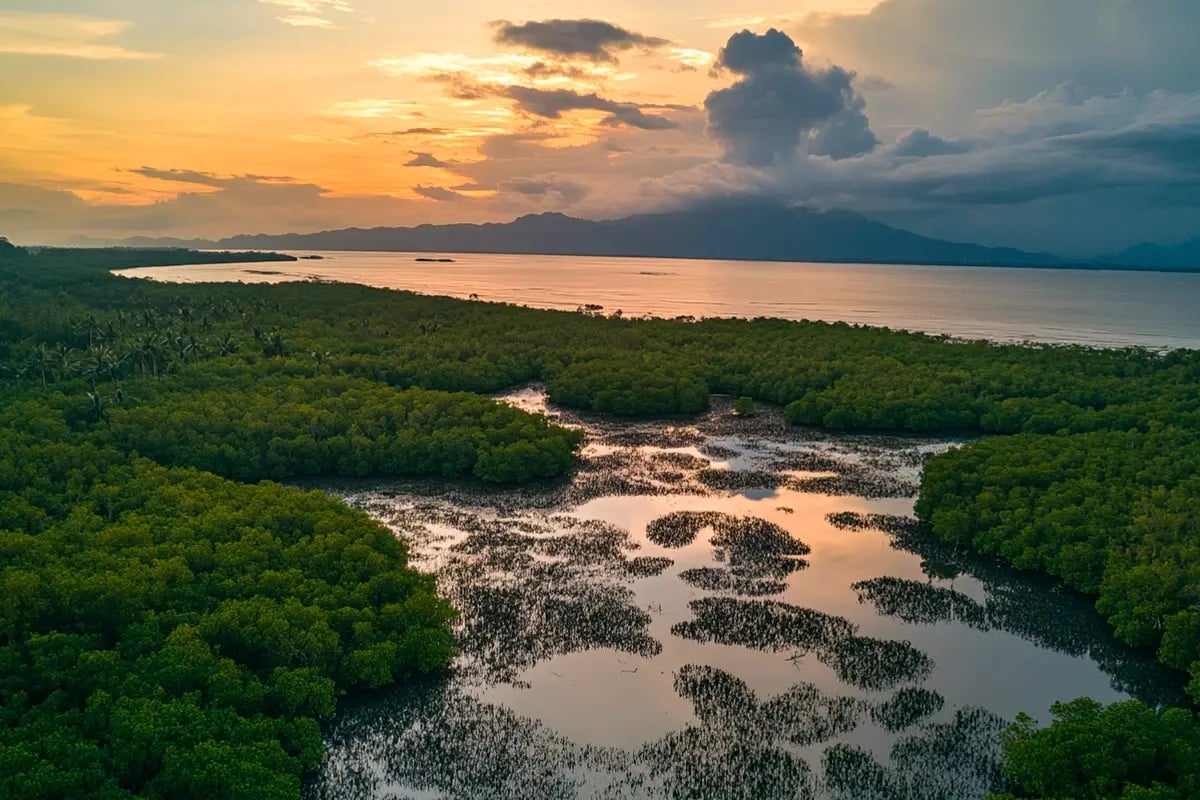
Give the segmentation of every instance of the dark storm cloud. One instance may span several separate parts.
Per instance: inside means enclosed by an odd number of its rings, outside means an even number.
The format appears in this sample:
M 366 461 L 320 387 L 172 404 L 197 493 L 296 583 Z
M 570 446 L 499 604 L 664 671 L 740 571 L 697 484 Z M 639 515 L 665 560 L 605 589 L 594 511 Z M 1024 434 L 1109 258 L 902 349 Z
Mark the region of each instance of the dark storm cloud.
M 807 151 L 812 155 L 827 156 L 835 160 L 851 158 L 871 152 L 878 144 L 878 140 L 871 129 L 869 121 L 863 111 L 865 104 L 860 98 L 854 98 L 847 108 L 831 117 L 820 127 L 814 130 L 807 144 Z
M 450 168 L 452 165 L 437 158 L 430 153 L 413 151 L 412 154 L 415 157 L 403 165 L 407 167 L 411 167 Z
M 875 5 L 869 13 L 809 17 L 797 22 L 795 30 L 809 46 L 868 73 L 881 75 L 903 86 L 910 113 L 913 101 L 923 105 L 938 118 L 919 120 L 929 127 L 942 127 L 955 114 L 1035 94 L 1064 80 L 1074 80 L 1099 95 L 1129 90 L 1140 94 L 1158 90 L 1193 92 L 1200 90 L 1200 53 L 1195 34 L 1200 27 L 1200 4 L 1193 0 L 965 0 L 889 0 Z
M 521 86 L 511 86 L 502 91 L 505 96 L 515 101 L 521 110 L 531 115 L 551 119 L 559 119 L 563 112 L 574 110 L 595 110 L 609 113 L 604 123 L 613 127 L 626 126 L 643 130 L 668 130 L 678 128 L 677 124 L 667 117 L 645 114 L 637 104 L 615 102 L 595 94 L 582 94 L 566 89 L 545 90 Z
M 609 22 L 587 19 L 575 20 L 554 19 L 520 24 L 504 21 L 493 22 L 496 43 L 547 53 L 552 56 L 582 58 L 597 62 L 616 62 L 616 53 L 636 48 L 654 49 L 669 45 L 669 40 L 633 32 Z
M 916 129 L 901 139 L 892 150 L 895 155 L 901 157 L 915 157 L 920 158 L 963 153 L 970 151 L 973 147 L 970 143 L 958 141 L 951 141 L 932 134 L 927 129 Z
M 836 66 L 823 70 L 809 68 L 803 61 L 802 51 L 787 34 L 773 29 L 761 35 L 746 31 L 733 35 L 718 56 L 717 69 L 734 73 L 740 77 L 731 87 L 712 92 L 705 101 L 710 132 L 724 146 L 728 161 L 755 166 L 765 166 L 794 158 L 802 142 L 808 141 L 808 152 L 841 160 L 873 151 L 878 142 L 863 111 L 864 103 L 853 87 L 855 74 Z
M 1058 138 L 1064 147 L 1103 156 L 1159 163 L 1163 167 L 1189 171 L 1193 176 L 1200 172 L 1200 120 L 1182 120 L 1175 123 L 1154 123 L 1136 126 L 1115 132 L 1094 131 Z

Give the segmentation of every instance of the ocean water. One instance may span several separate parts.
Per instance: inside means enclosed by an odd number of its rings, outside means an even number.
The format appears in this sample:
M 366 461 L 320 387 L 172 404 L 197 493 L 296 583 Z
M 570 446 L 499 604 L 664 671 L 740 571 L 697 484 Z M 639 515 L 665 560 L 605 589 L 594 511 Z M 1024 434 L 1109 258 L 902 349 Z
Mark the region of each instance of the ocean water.
M 240 281 L 273 282 L 318 278 L 439 295 L 571 310 L 586 304 L 602 305 L 606 314 L 620 310 L 624 315 L 773 317 L 846 322 L 1008 342 L 1028 341 L 1114 347 L 1137 346 L 1160 349 L 1200 346 L 1200 274 L 918 266 L 711 261 L 557 256 L 442 254 L 454 263 L 428 263 L 415 261 L 431 254 L 356 252 L 324 252 L 321 259 L 287 263 L 212 265 L 125 270 L 119 274 L 180 282 Z

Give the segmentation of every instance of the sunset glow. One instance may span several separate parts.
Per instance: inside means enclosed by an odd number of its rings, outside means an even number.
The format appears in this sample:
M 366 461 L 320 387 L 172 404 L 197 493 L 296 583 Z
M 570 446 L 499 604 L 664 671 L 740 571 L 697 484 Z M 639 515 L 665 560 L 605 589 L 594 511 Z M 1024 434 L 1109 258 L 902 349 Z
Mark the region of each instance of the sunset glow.
M 215 0 L 211 3 L 162 3 L 149 0 L 19 0 L 0 15 L 0 128 L 0 227 L 18 239 L 60 240 L 70 234 L 171 236 L 509 218 L 550 209 L 596 218 L 632 213 L 769 184 L 792 203 L 909 215 L 986 179 L 990 165 L 1016 156 L 1006 149 L 1046 134 L 1054 119 L 1067 129 L 1117 131 L 1199 116 L 1192 78 L 1178 78 L 1138 55 L 1171 45 L 1160 38 L 1128 36 L 1121 3 L 1106 1 L 1079 35 L 1128 71 L 1113 77 L 1105 62 L 1072 61 L 1078 75 L 1049 63 L 1034 77 L 1020 49 L 1041 35 L 1033 12 L 992 10 L 973 0 L 763 0 L 754 6 L 722 0 L 653 3 L 451 0 L 433 9 L 382 0 Z M 752 77 L 720 63 L 722 48 L 743 28 L 761 36 L 774 27 L 804 51 L 801 70 L 818 77 L 831 68 L 852 76 L 841 92 L 861 139 L 844 153 L 818 141 L 845 131 L 846 119 L 804 113 L 782 125 L 783 149 L 758 141 L 755 155 L 744 158 L 705 104 L 715 93 Z M 937 165 L 893 157 L 913 131 L 932 132 L 934 142 L 953 142 Z M 928 199 L 890 197 L 887 185 L 923 186 Z M 518 190 L 530 178 L 558 189 L 531 194 Z M 958 220 L 987 232 L 982 213 L 969 219 Z M 1018 221 L 1037 215 L 1007 202 Z M 1064 193 L 1034 191 L 1031 202 Z M 801 158 L 791 158 L 798 131 Z

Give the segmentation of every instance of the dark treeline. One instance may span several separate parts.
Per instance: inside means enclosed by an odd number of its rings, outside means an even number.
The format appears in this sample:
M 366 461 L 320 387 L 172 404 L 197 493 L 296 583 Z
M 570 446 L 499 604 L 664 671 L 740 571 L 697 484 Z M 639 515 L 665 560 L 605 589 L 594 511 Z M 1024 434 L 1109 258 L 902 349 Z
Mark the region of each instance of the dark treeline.
M 842 430 L 1006 435 L 978 440 L 929 462 L 919 508 L 941 537 L 1004 556 L 1021 567 L 1046 571 L 1095 596 L 1123 640 L 1157 649 L 1163 662 L 1193 672 L 1192 693 L 1200 700 L 1200 610 L 1195 481 L 1200 410 L 1200 353 L 1006 346 L 845 325 L 767 320 L 644 320 L 473 303 L 339 284 L 169 285 L 111 277 L 106 269 L 148 263 L 136 251 L 19 253 L 0 253 L 0 351 L 6 436 L 18 442 L 0 528 L 27 537 L 60 531 L 86 553 L 90 540 L 74 508 L 96 492 L 94 515 L 106 524 L 152 526 L 138 502 L 107 489 L 106 471 L 142 464 L 189 488 L 196 468 L 237 480 L 340 474 L 450 475 L 509 483 L 559 474 L 570 467 L 578 437 L 477 396 L 531 380 L 545 380 L 554 403 L 627 416 L 680 415 L 703 410 L 714 391 L 782 405 L 791 422 Z M 4 685 L 5 699 L 7 741 L 27 742 L 29 765 L 0 774 L 35 774 L 36 763 L 53 763 L 53 743 L 23 734 L 38 719 L 83 714 L 89 698 L 57 698 L 49 688 Z M 36 656 L 31 642 L 80 622 L 39 616 L 39 591 L 28 589 L 34 599 L 6 616 L 0 642 L 25 666 Z M 252 672 L 223 638 L 165 595 L 144 610 L 164 636 L 182 625 L 194 625 L 211 655 Z M 129 792 L 176 797 L 154 787 L 149 767 L 134 780 L 107 761 L 102 729 L 78 722 L 100 753 L 92 773 Z M 121 650 L 124 633 L 79 631 L 95 649 L 136 664 L 135 650 Z M 357 685 L 332 656 L 320 673 L 341 688 Z M 250 572 L 276 563 L 251 547 L 244 557 Z M 282 488 L 222 485 L 221 492 L 288 492 Z M 193 587 L 194 599 L 214 614 L 220 604 Z M 63 657 L 61 670 L 86 670 L 80 656 Z M 355 648 L 332 622 L 344 660 Z M 262 523 L 262 544 L 287 533 Z M 5 580 L 42 582 L 6 566 Z M 97 539 L 113 549 L 132 533 Z M 106 569 L 98 553 L 95 562 L 61 569 Z M 314 562 L 295 567 L 305 581 Z

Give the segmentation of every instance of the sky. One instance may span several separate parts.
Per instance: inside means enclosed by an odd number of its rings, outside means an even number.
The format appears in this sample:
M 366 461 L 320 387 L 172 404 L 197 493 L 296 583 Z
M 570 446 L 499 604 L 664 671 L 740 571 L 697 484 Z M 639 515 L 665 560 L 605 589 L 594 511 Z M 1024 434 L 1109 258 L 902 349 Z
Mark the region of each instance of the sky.
M 142 236 L 183 238 L 463 221 L 503 221 L 546 210 L 600 219 L 743 197 L 822 209 L 847 209 L 927 235 L 1083 256 L 1113 253 L 1143 240 L 1174 244 L 1200 235 L 1200 1 L 1171 0 L 340 0 L 0 0 L 0 234 L 26 244 Z

